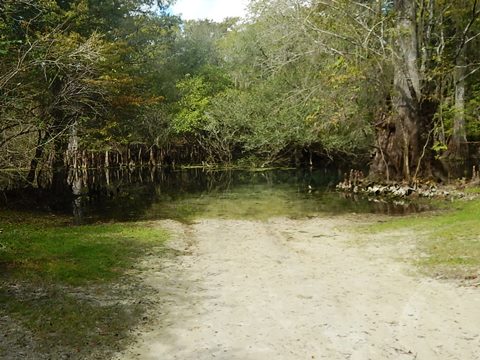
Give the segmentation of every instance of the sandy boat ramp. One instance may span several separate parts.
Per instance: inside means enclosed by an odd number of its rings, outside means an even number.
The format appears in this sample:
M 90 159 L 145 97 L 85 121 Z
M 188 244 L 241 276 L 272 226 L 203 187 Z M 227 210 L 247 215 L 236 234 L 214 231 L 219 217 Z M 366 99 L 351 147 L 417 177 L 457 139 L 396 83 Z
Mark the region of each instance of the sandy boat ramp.
M 412 233 L 376 235 L 375 241 L 358 244 L 360 237 L 368 236 L 357 231 L 356 226 L 365 222 L 365 218 L 353 216 L 339 217 L 317 217 L 300 220 L 280 218 L 263 221 L 235 220 L 200 220 L 188 225 L 172 221 L 159 221 L 158 225 L 169 230 L 173 235 L 169 245 L 180 254 L 167 260 L 150 257 L 145 260 L 141 281 L 154 289 L 151 307 L 148 312 L 149 325 L 136 330 L 135 343 L 125 351 L 117 355 L 117 359 L 174 359 L 189 360 L 220 359 L 224 360 L 329 359 L 365 360 L 370 359 L 439 359 L 480 360 L 480 292 L 478 288 L 461 286 L 452 282 L 437 280 L 418 274 L 410 262 L 400 260 L 413 256 L 416 235 Z M 405 241 L 389 241 L 388 236 L 403 236 Z

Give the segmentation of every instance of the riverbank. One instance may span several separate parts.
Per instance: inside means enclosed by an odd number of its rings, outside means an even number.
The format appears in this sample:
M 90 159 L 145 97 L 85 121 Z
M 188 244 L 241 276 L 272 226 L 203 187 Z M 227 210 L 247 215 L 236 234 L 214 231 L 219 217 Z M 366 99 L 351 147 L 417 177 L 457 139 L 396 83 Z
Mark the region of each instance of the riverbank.
M 480 201 L 459 200 L 443 206 L 451 209 L 399 217 L 368 214 L 315 215 L 286 217 L 273 212 L 269 218 L 254 219 L 251 212 L 237 211 L 221 218 L 213 212 L 201 212 L 187 222 L 168 220 L 80 226 L 70 226 L 71 219 L 55 216 L 0 212 L 0 330 L 0 357 L 7 359 L 38 359 L 59 358 L 82 359 L 146 359 L 160 355 L 165 358 L 211 359 L 213 355 L 233 359 L 262 359 L 268 356 L 289 359 L 303 357 L 342 359 L 346 356 L 361 359 L 371 356 L 382 359 L 447 357 L 473 360 L 473 351 L 480 351 L 479 337 L 474 331 L 480 319 L 478 308 L 480 260 Z M 423 339 L 430 339 L 428 346 L 422 344 Z M 382 334 L 396 334 L 394 338 Z
M 416 249 L 415 256 L 409 260 L 429 276 L 447 279 L 455 279 L 480 284 L 480 202 L 479 198 L 470 201 L 464 200 L 451 201 L 448 206 L 444 203 L 442 204 L 443 210 L 421 214 L 414 214 L 401 218 L 385 220 L 375 224 L 363 227 L 366 241 L 370 243 L 378 237 L 382 243 L 386 239 L 392 243 L 399 242 L 408 244 Z M 470 193 L 477 193 L 478 188 L 470 189 Z M 398 234 L 395 236 L 389 236 L 392 232 Z M 373 240 L 367 234 L 373 234 Z

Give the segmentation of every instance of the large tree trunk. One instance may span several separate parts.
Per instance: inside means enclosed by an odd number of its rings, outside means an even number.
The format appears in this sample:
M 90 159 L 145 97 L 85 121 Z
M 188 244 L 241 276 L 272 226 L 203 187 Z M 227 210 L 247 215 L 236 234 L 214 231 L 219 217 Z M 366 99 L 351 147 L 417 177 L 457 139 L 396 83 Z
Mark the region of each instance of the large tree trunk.
M 34 156 L 31 161 L 30 166 L 29 172 L 27 176 L 27 180 L 30 184 L 35 185 L 35 183 L 37 171 L 38 166 L 43 156 L 44 152 L 45 144 L 45 140 L 47 136 L 47 134 L 44 135 L 46 136 L 42 136 L 42 133 L 39 129 L 38 134 L 38 138 Z
M 66 154 L 67 161 L 67 165 L 76 169 L 79 167 L 78 160 L 79 141 L 78 130 L 78 122 L 76 119 L 71 126 L 70 131 L 67 148 L 67 156 Z
M 454 149 L 464 155 L 462 152 L 462 147 L 465 147 L 467 140 L 466 136 L 465 121 L 465 63 L 464 52 L 463 50 L 457 59 L 457 64 L 455 70 L 455 113 L 452 138 L 450 142 L 456 148 Z
M 465 50 L 461 49 L 457 57 L 454 71 L 455 93 L 454 119 L 453 128 L 453 132 L 449 142 L 447 151 L 444 157 L 446 161 L 450 177 L 459 177 L 464 176 L 467 167 L 466 161 L 468 157 L 468 147 L 465 124 L 465 73 Z
M 410 181 L 422 171 L 422 161 L 425 147 L 421 140 L 422 120 L 420 105 L 421 96 L 419 66 L 418 61 L 416 11 L 416 0 L 396 0 L 395 5 L 397 21 L 394 57 L 394 84 L 392 100 L 392 117 L 386 117 L 377 126 L 376 132 L 377 140 L 377 147 L 375 156 L 371 165 L 371 175 L 384 178 Z

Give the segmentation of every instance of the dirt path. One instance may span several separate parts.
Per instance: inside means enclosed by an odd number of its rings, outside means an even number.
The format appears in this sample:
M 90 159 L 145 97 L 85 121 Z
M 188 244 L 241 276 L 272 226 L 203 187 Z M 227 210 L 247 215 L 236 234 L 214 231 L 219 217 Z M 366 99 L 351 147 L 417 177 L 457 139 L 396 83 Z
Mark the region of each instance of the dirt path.
M 149 260 L 146 283 L 158 291 L 159 302 L 149 315 L 155 320 L 149 329 L 140 329 L 137 343 L 117 358 L 122 359 L 180 359 L 184 360 L 219 359 L 334 359 L 447 359 L 480 360 L 480 291 L 413 275 L 410 266 L 395 260 L 402 248 L 389 246 L 351 246 L 356 234 L 349 225 L 356 219 L 315 218 L 307 220 L 276 219 L 266 222 L 219 220 L 204 220 L 187 227 L 174 222 L 162 222 L 161 226 L 166 227 L 176 234 L 172 245 L 185 253 L 167 263 Z

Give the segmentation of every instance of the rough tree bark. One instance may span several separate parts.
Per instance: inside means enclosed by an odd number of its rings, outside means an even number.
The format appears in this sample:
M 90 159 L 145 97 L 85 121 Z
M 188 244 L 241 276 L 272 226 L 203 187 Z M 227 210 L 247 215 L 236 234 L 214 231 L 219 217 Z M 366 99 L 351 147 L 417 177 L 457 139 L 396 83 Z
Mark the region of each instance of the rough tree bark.
M 465 124 L 465 80 L 466 72 L 465 49 L 461 48 L 456 59 L 456 65 L 454 71 L 455 97 L 453 131 L 448 145 L 448 149 L 445 155 L 448 165 L 450 175 L 454 177 L 459 177 L 463 176 L 466 169 L 466 160 L 468 157 L 468 147 Z
M 72 167 L 75 169 L 79 168 L 78 159 L 79 144 L 78 127 L 78 122 L 76 119 L 71 126 L 70 131 L 68 142 L 67 151 L 67 165 Z
M 392 98 L 392 115 L 379 122 L 376 129 L 377 147 L 375 155 L 371 165 L 370 173 L 375 177 L 411 181 L 423 167 L 421 162 L 424 157 L 424 145 L 421 140 L 421 132 L 423 128 L 420 105 L 421 97 L 421 90 L 418 51 L 416 13 L 416 0 L 395 0 L 395 7 L 397 22 L 393 54 L 394 74 L 394 84 Z
M 29 172 L 27 176 L 27 180 L 30 184 L 35 185 L 36 181 L 37 169 L 40 162 L 43 156 L 46 142 L 47 137 L 48 139 L 48 135 L 46 132 L 43 136 L 41 130 L 38 130 L 38 136 L 37 145 L 35 149 L 35 153 L 30 163 Z

